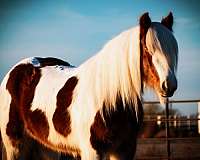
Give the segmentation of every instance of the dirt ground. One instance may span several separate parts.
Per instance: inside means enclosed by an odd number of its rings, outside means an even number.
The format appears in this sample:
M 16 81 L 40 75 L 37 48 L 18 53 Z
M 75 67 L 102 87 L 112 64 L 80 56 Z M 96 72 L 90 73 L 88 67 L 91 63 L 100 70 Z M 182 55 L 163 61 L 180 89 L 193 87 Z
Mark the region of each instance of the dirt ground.
M 171 159 L 176 160 L 174 159 L 181 160 L 199 160 L 200 158 L 200 138 L 188 138 L 184 139 L 182 138 L 179 138 L 175 139 L 170 139 Z M 147 138 L 149 139 L 139 139 L 136 154 L 136 160 L 162 160 L 167 159 L 167 154 L 166 143 L 165 139 L 151 138 Z M 65 158 L 64 156 L 60 156 L 60 154 L 53 152 L 49 150 L 32 140 L 28 139 L 27 142 L 26 149 L 29 150 L 28 154 L 32 155 L 27 159 L 32 160 L 36 160 L 34 159 L 41 160 L 64 160 Z M 2 155 L 2 147 L 1 138 L 0 141 L 0 155 Z M 2 156 L 0 156 L 0 160 L 2 160 Z
M 170 139 L 170 145 L 171 159 L 178 159 L 182 160 L 182 159 L 186 160 L 191 160 L 200 159 L 200 138 L 184 138 L 186 139 L 180 138 L 173 138 L 175 139 Z M 151 139 L 147 138 L 149 139 L 142 139 L 138 140 L 138 144 L 136 154 L 136 159 L 139 160 L 143 160 L 150 159 L 148 160 L 161 159 L 166 159 L 167 155 L 167 147 L 165 139 Z

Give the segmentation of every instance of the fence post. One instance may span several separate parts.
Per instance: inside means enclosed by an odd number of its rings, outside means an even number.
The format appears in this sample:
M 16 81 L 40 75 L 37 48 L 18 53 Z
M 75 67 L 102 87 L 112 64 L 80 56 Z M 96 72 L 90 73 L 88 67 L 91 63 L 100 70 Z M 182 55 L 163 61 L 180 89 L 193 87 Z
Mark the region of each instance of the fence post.
M 198 120 L 198 134 L 200 134 L 200 102 L 198 102 L 198 118 L 197 116 Z
M 166 123 L 165 121 L 166 127 L 166 140 L 167 150 L 167 154 L 168 160 L 172 159 L 171 158 L 170 146 L 170 142 L 169 137 L 170 139 L 169 123 L 169 100 L 167 97 L 165 101 L 166 113 Z

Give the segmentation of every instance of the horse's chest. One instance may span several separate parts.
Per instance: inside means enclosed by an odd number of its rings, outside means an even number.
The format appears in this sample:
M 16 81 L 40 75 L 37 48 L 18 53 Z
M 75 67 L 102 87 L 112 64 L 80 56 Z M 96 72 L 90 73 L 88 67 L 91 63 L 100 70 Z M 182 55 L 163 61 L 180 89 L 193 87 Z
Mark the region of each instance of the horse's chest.
M 99 112 L 97 112 L 93 123 L 91 127 L 91 135 L 90 139 L 92 146 L 96 149 L 99 154 L 106 152 L 112 152 L 116 150 L 124 145 L 126 145 L 132 142 L 136 143 L 132 141 L 135 139 L 138 131 L 138 125 L 134 110 L 128 109 L 124 109 L 124 108 L 120 106 L 118 107 L 117 107 L 115 111 L 110 112 L 112 113 L 107 113 L 104 108 L 103 111 L 104 121 Z

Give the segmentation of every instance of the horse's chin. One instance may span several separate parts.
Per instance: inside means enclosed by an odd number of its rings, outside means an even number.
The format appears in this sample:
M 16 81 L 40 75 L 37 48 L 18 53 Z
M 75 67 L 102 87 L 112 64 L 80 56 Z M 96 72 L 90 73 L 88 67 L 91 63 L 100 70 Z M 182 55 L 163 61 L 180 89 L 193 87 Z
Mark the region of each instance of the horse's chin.
M 165 103 L 165 99 L 167 98 L 163 97 L 160 93 L 158 93 L 158 97 L 161 105 L 164 105 Z
M 172 94 L 168 94 L 158 91 L 157 92 L 157 93 L 159 100 L 162 105 L 165 104 L 166 98 L 172 97 L 174 95 Z
M 170 97 L 169 96 L 160 91 L 157 91 L 157 95 L 159 99 L 161 105 L 164 105 L 166 100 L 166 98 Z
M 174 93 L 162 93 L 161 91 L 160 95 L 164 98 L 167 98 L 172 97 Z

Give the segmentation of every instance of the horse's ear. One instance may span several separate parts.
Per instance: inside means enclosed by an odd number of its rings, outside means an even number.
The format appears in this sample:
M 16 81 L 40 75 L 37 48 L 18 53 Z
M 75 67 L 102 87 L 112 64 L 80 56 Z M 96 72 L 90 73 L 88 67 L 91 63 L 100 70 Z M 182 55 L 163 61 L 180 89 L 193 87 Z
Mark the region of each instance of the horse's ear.
M 151 18 L 150 20 L 149 13 L 147 12 L 145 13 L 141 16 L 139 21 L 140 27 L 140 31 L 141 35 L 146 35 L 147 32 L 149 27 L 150 27 L 151 23 Z
M 171 11 L 168 15 L 169 16 L 167 16 L 161 20 L 161 24 L 162 24 L 167 27 L 170 31 L 173 31 L 172 27 L 173 25 L 173 18 L 174 20 L 173 15 Z

